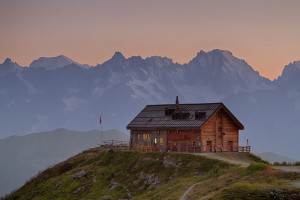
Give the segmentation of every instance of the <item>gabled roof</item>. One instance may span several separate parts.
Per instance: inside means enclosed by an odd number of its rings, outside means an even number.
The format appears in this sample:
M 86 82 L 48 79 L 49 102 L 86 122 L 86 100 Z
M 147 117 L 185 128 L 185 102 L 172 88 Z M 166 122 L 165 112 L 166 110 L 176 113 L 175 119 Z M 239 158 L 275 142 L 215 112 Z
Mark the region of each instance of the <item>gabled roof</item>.
M 174 120 L 171 115 L 165 116 L 165 108 L 172 109 L 176 109 L 176 104 L 152 105 L 148 105 L 127 125 L 127 129 L 134 130 L 162 130 L 166 129 L 171 130 L 171 129 L 192 130 L 199 129 L 211 118 L 214 113 L 220 109 L 222 109 L 226 112 L 236 125 L 240 129 L 244 130 L 244 127 L 231 112 L 227 109 L 223 103 L 205 103 L 201 104 L 179 104 L 179 111 L 185 113 L 189 112 L 189 116 L 185 119 L 178 119 Z M 195 111 L 201 112 L 205 112 L 205 115 L 199 119 L 195 119 Z

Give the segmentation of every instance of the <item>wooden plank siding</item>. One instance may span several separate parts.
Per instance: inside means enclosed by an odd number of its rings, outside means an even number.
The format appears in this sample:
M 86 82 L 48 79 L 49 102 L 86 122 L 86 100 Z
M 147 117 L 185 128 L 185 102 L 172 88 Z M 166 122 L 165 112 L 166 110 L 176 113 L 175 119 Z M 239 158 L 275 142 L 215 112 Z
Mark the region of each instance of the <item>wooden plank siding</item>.
M 198 130 L 169 130 L 167 136 L 167 149 L 171 151 L 178 151 L 199 152 L 201 151 L 200 146 L 198 148 L 198 141 L 200 141 L 201 137 L 200 129 Z
M 201 142 L 202 146 L 201 150 L 204 152 L 217 151 L 238 151 L 239 142 L 238 139 L 238 135 L 239 131 L 228 115 L 229 114 L 225 113 L 221 109 L 214 114 L 212 116 L 203 126 L 201 129 Z M 207 144 L 211 142 L 211 146 Z

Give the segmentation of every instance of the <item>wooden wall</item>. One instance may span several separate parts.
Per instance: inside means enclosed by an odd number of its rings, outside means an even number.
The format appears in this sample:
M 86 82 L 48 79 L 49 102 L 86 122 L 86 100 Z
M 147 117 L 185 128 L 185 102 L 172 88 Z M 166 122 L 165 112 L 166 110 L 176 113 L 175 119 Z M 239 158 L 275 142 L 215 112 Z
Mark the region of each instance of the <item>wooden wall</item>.
M 224 112 L 220 110 L 214 114 L 210 119 L 201 129 L 201 137 L 202 151 L 206 152 L 215 151 L 238 151 L 239 142 L 238 139 L 238 135 L 239 131 L 238 129 L 232 121 L 228 114 Z
M 168 140 L 167 141 L 167 149 L 171 151 L 191 151 L 200 152 L 201 148 L 200 150 L 201 145 L 198 145 L 198 141 L 199 143 L 201 139 L 200 133 L 200 129 L 198 130 L 169 130 L 167 136 Z

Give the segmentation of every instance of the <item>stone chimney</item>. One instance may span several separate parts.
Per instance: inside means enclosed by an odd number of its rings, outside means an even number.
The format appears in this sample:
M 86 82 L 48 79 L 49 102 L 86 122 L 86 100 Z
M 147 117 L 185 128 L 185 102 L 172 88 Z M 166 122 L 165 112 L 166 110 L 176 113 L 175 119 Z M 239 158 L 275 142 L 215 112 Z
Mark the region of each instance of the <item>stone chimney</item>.
M 176 103 L 175 101 L 176 107 L 177 112 L 179 109 L 179 103 L 178 96 L 176 96 Z

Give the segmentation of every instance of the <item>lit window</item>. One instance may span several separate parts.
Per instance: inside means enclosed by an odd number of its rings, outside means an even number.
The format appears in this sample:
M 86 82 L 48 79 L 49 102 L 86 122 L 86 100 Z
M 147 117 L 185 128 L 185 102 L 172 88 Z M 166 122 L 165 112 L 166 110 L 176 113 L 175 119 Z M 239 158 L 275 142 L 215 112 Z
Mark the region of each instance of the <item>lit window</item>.
M 146 141 L 147 141 L 148 137 L 147 138 L 148 134 L 143 134 L 143 140 Z
M 161 137 L 160 140 L 160 144 L 163 145 L 163 137 Z
M 155 145 L 157 142 L 157 138 L 155 138 L 154 141 Z
M 152 141 L 151 140 L 150 134 L 147 134 L 148 140 L 148 141 Z

